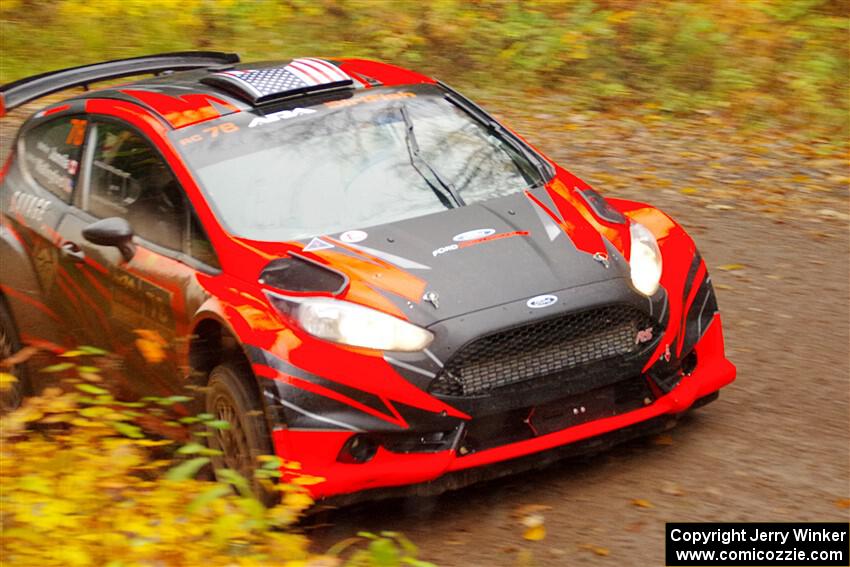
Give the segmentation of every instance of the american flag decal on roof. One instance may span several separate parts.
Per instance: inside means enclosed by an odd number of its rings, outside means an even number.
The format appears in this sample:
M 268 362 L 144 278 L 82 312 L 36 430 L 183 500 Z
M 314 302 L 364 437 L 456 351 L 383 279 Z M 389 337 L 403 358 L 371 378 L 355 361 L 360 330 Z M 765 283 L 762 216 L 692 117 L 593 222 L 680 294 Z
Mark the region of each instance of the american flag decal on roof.
M 315 90 L 353 85 L 352 78 L 332 63 L 316 58 L 299 58 L 282 67 L 272 67 L 248 70 L 228 70 L 217 72 L 205 78 L 203 82 L 219 86 L 253 102 L 253 104 Z

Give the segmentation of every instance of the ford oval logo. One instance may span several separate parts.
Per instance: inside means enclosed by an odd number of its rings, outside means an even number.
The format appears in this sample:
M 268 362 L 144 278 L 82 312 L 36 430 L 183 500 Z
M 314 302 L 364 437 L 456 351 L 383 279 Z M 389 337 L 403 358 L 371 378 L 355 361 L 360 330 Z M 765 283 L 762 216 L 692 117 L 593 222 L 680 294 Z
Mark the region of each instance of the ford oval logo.
M 489 228 L 484 229 L 477 229 L 468 231 L 457 235 L 453 237 L 453 241 L 457 242 L 461 242 L 473 240 L 486 237 L 492 235 L 496 232 L 495 229 Z
M 531 298 L 527 302 L 527 306 L 531 308 L 542 308 L 550 306 L 554 304 L 558 301 L 558 297 L 554 295 L 542 295 Z

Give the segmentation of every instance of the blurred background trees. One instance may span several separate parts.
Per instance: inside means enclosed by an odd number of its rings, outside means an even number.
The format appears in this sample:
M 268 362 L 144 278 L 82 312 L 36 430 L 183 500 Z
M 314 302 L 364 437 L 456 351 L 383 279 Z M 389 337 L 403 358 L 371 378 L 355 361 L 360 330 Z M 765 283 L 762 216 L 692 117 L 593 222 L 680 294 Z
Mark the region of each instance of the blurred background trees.
M 644 107 L 656 112 L 678 114 L 713 113 L 748 124 L 799 128 L 815 134 L 846 138 L 850 111 L 848 44 L 850 28 L 850 0 L 530 0 L 519 2 L 500 0 L 145 0 L 104 1 L 82 0 L 4 0 L 0 5 L 2 40 L 1 82 L 47 70 L 101 60 L 169 50 L 202 49 L 234 50 L 247 60 L 308 55 L 376 58 L 428 72 L 474 94 L 510 92 L 519 95 L 555 96 L 568 108 L 603 110 Z

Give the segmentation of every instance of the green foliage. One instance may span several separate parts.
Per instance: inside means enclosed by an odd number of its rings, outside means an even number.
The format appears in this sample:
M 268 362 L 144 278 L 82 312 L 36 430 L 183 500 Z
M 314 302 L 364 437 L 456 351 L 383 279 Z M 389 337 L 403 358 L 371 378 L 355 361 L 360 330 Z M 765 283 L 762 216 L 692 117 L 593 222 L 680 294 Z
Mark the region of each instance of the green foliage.
M 402 533 L 386 531 L 379 534 L 367 532 L 360 532 L 357 537 L 341 542 L 329 550 L 329 553 L 335 556 L 349 551 L 348 567 L 391 567 L 399 565 L 414 567 L 435 567 L 434 564 L 416 559 L 419 549 L 407 538 Z
M 846 135 L 850 110 L 847 38 L 850 30 L 850 3 L 846 0 L 535 0 L 520 2 L 504 0 L 433 0 L 426 3 L 410 0 L 126 0 L 122 2 L 79 0 L 36 2 L 8 0 L 0 5 L 4 57 L 0 63 L 0 82 L 58 67 L 154 52 L 185 49 L 238 50 L 246 60 L 303 55 L 371 57 L 418 68 L 481 94 L 517 85 L 532 93 L 559 93 L 573 107 L 605 110 L 648 104 L 670 113 L 714 112 L 757 125 L 787 125 L 830 134 Z
M 198 478 L 216 453 L 201 442 L 203 429 L 228 426 L 208 413 L 167 422 L 176 426 L 174 439 L 151 434 L 142 424 L 169 419 L 168 408 L 190 399 L 183 396 L 147 399 L 145 403 L 117 401 L 105 387 L 88 383 L 86 379 L 102 380 L 95 366 L 80 366 L 70 363 L 50 371 L 66 373 L 60 387 L 51 387 L 0 420 L 0 556 L 9 564 L 50 566 L 105 565 L 113 567 L 152 565 L 197 565 L 317 567 L 365 567 L 430 566 L 416 559 L 417 549 L 401 534 L 363 535 L 320 555 L 309 552 L 307 538 L 297 532 L 297 519 L 313 503 L 305 487 L 322 479 L 296 475 L 297 466 L 271 455 L 260 457 L 255 476 L 266 484 L 281 477 L 281 465 L 289 469 L 292 482 L 270 485 L 281 492 L 280 504 L 267 509 L 252 494 L 251 481 L 228 469 L 216 471 L 217 482 Z M 64 358 L 106 356 L 101 350 L 83 348 L 66 352 Z M 0 387 L 10 387 L 11 381 L 3 380 Z
M 142 428 L 132 423 L 133 416 L 106 396 L 95 405 L 80 404 L 77 392 L 51 388 L 39 398 L 28 400 L 24 407 L 3 418 L 0 484 L 0 503 L 3 534 L 1 555 L 11 563 L 33 565 L 124 565 L 159 564 L 182 565 L 213 564 L 266 565 L 272 552 L 278 565 L 300 565 L 310 557 L 305 538 L 287 529 L 310 502 L 304 493 L 268 510 L 243 490 L 235 494 L 230 486 L 245 487 L 248 482 L 232 473 L 219 483 L 194 478 L 210 460 L 202 455 L 182 461 L 164 458 L 177 443 L 147 436 Z

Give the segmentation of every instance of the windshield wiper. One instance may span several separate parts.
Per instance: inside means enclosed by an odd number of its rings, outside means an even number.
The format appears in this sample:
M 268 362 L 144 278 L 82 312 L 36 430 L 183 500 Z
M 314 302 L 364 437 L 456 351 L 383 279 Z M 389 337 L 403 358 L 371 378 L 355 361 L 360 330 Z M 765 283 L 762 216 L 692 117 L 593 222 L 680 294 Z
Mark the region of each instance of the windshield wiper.
M 525 159 L 534 169 L 537 174 L 538 180 L 534 182 L 533 187 L 542 186 L 555 175 L 551 165 L 540 156 L 529 148 L 479 106 L 465 98 L 456 91 L 440 81 L 439 85 L 447 91 L 443 98 L 483 125 L 493 133 L 497 134 L 498 138 L 510 146 L 514 151 Z
M 414 126 L 406 106 L 402 104 L 398 108 L 405 124 L 405 138 L 411 165 L 425 180 L 443 204 L 448 208 L 460 207 L 465 205 L 453 186 L 421 155 L 420 148 L 415 135 Z M 417 162 L 421 163 L 434 178 L 436 184 L 417 166 Z

